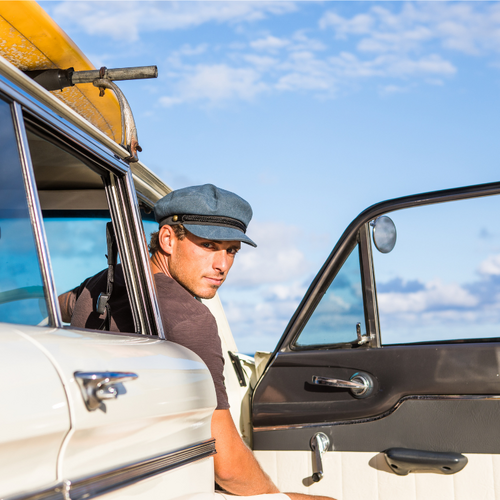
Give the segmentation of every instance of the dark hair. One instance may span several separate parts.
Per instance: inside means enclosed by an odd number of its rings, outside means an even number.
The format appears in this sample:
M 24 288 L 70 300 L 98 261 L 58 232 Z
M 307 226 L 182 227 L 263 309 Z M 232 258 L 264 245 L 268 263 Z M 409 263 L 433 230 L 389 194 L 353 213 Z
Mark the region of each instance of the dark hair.
M 150 234 L 150 242 L 148 246 L 151 255 L 162 249 L 159 243 L 159 231 L 157 231 Z M 186 235 L 187 229 L 186 231 L 185 227 L 181 224 L 171 226 L 175 234 L 179 240 L 183 240 Z

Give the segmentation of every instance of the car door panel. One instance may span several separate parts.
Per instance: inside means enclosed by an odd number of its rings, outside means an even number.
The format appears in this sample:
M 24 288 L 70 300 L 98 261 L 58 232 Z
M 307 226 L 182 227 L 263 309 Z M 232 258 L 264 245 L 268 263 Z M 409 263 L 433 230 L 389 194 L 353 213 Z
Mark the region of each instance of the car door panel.
M 396 404 L 404 397 L 410 395 L 500 395 L 500 344 L 487 342 L 472 344 L 386 346 L 379 349 L 362 348 L 281 353 L 276 357 L 254 394 L 253 420 L 255 429 L 264 426 L 305 424 L 341 421 L 379 416 L 394 409 Z M 312 376 L 320 376 L 348 380 L 359 370 L 370 374 L 374 382 L 373 394 L 363 399 L 356 398 L 348 389 L 312 385 Z
M 216 404 L 215 391 L 210 373 L 200 358 L 184 347 L 155 338 L 138 335 L 71 329 L 49 331 L 33 328 L 25 333 L 45 351 L 57 368 L 66 390 L 71 408 L 72 428 L 64 444 L 59 459 L 59 477 L 72 481 L 72 491 L 99 492 L 120 488 L 143 477 L 145 479 L 158 473 L 170 484 L 182 476 L 186 465 L 194 466 L 204 478 L 213 478 L 212 456 L 215 450 L 210 429 L 211 415 Z M 137 379 L 123 382 L 119 388 L 117 398 L 104 401 L 99 408 L 90 412 L 84 401 L 81 388 L 76 379 L 75 372 L 131 372 L 137 374 Z M 192 482 L 184 487 L 185 494 L 206 491 L 201 483 Z M 163 494 L 166 499 L 173 491 L 169 485 L 167 497 L 164 484 Z

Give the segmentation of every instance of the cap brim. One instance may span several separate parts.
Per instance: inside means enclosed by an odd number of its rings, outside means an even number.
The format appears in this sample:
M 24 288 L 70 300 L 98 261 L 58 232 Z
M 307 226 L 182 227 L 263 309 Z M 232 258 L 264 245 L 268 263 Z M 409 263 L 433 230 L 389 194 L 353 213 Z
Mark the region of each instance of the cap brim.
M 200 225 L 184 224 L 185 229 L 195 235 L 201 238 L 218 241 L 239 241 L 257 248 L 257 246 L 249 237 L 239 230 L 227 227 L 217 226 Z

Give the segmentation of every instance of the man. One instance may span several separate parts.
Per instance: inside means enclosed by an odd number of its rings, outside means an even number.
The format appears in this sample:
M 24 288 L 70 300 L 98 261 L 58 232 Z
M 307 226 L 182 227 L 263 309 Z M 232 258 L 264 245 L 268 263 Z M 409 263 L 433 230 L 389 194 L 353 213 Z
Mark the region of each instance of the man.
M 216 390 L 217 406 L 212 418 L 212 435 L 216 440 L 217 453 L 214 458 L 216 482 L 227 492 L 245 496 L 280 492 L 255 459 L 240 437 L 230 414 L 223 374 L 224 362 L 215 319 L 206 307 L 196 298 L 211 299 L 224 282 L 242 242 L 255 247 L 256 245 L 245 233 L 252 216 L 252 209 L 247 202 L 235 194 L 208 184 L 176 190 L 159 200 L 155 206 L 155 218 L 159 225 L 159 231 L 152 234 L 150 246 L 152 270 L 154 274 L 160 311 L 168 340 L 184 345 L 199 355 L 210 370 Z M 107 270 L 83 282 L 77 289 L 59 297 L 64 321 L 71 319 L 72 326 L 97 328 L 103 319 L 95 310 L 95 304 L 100 293 L 106 290 Z M 118 267 L 115 277 L 115 288 L 110 300 L 111 330 L 134 331 L 121 269 Z M 287 496 L 295 500 L 309 496 L 291 493 Z

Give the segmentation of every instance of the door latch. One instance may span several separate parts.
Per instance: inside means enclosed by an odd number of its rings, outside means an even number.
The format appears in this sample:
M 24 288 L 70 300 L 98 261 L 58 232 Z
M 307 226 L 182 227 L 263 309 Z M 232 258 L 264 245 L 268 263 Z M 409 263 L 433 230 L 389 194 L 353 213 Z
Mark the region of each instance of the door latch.
M 111 399 L 116 399 L 118 396 L 118 390 L 116 385 L 122 382 L 134 380 L 138 378 L 137 374 L 129 372 L 75 372 L 74 375 L 80 387 L 84 401 L 89 411 L 97 410 L 103 401 Z
M 329 438 L 325 433 L 319 432 L 314 435 L 311 439 L 310 444 L 312 450 L 314 454 L 314 468 L 312 478 L 314 482 L 318 482 L 322 479 L 324 474 L 322 460 L 322 455 L 328 450 L 330 446 L 330 442 Z

